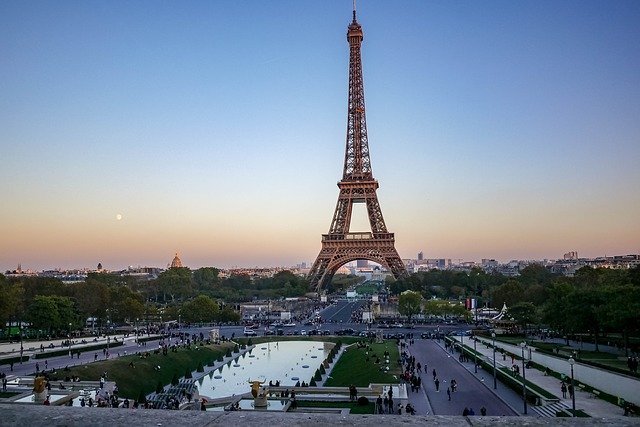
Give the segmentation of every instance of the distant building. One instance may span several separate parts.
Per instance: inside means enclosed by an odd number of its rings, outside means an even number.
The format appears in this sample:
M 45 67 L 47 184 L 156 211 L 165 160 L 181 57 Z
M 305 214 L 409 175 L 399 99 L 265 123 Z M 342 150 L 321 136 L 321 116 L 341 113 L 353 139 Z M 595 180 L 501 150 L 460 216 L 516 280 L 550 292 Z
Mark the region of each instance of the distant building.
M 170 267 L 173 268 L 182 268 L 183 266 L 182 262 L 178 255 L 178 253 L 176 253 L 175 256 L 172 261 Z
M 422 261 L 424 259 L 424 255 L 422 251 L 420 252 L 419 252 L 417 256 L 418 256 L 418 261 Z
M 357 259 L 359 260 L 356 260 L 356 267 L 359 268 L 366 268 L 370 265 L 368 265 L 368 260 L 364 259 L 366 260 Z
M 578 260 L 578 255 L 577 251 L 571 251 L 564 254 L 563 257 L 564 260 Z

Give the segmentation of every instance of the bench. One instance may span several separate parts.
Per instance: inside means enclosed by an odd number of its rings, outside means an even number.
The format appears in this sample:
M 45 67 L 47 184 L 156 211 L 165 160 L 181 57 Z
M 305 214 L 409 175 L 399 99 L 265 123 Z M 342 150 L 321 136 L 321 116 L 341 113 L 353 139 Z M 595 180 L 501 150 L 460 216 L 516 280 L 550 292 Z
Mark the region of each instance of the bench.
M 592 389 L 592 391 L 591 393 L 593 398 L 599 398 L 601 393 L 600 391 L 596 389 Z

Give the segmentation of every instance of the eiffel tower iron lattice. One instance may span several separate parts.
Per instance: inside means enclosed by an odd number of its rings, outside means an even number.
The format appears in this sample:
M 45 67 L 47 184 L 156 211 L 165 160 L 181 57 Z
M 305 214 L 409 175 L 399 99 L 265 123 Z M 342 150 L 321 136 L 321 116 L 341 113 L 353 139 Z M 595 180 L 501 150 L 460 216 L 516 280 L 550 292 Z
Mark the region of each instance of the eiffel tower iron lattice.
M 361 45 L 363 38 L 363 31 L 356 19 L 356 12 L 354 7 L 353 20 L 348 27 L 347 38 L 350 50 L 348 111 L 346 145 L 343 175 L 342 179 L 338 184 L 340 191 L 329 233 L 322 235 L 322 248 L 309 273 L 310 287 L 318 291 L 327 286 L 338 268 L 347 263 L 359 259 L 366 259 L 383 265 L 397 278 L 407 275 L 406 269 L 395 248 L 394 234 L 389 232 L 386 227 L 376 192 L 379 186 L 372 173 L 369 150 L 366 123 L 363 78 L 361 58 Z M 351 217 L 354 203 L 365 203 L 372 232 L 350 232 Z

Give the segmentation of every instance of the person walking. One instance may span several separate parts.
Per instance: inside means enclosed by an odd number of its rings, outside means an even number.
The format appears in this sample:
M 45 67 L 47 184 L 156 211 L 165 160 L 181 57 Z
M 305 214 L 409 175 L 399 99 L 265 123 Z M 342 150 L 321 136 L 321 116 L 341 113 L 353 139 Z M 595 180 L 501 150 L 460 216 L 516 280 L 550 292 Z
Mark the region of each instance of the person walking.
M 570 384 L 568 387 L 569 397 L 573 399 L 574 395 L 574 389 L 573 385 Z
M 563 398 L 566 398 L 567 392 L 567 387 L 565 383 L 563 381 L 561 384 L 561 390 Z
M 449 387 L 447 387 L 447 390 L 448 400 L 451 401 L 451 392 Z
M 440 383 L 439 379 L 436 378 L 435 380 L 435 384 L 436 392 L 439 392 L 439 387 Z

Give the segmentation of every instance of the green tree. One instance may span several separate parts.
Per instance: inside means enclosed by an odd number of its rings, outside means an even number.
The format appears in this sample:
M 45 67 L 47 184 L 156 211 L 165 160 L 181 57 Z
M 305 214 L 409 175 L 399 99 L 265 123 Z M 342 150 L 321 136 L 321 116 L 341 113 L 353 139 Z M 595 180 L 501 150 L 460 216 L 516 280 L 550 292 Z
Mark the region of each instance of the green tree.
M 196 298 L 183 304 L 182 311 L 184 320 L 188 322 L 211 322 L 217 319 L 219 311 L 218 304 L 211 298 L 205 295 L 198 295 Z
M 537 310 L 536 306 L 529 302 L 520 302 L 508 308 L 507 313 L 512 319 L 526 331 L 528 326 L 537 322 L 538 321 Z
M 410 322 L 412 317 L 421 312 L 422 297 L 419 292 L 411 291 L 407 290 L 400 294 L 398 301 L 398 310 L 400 314 L 407 317 Z

